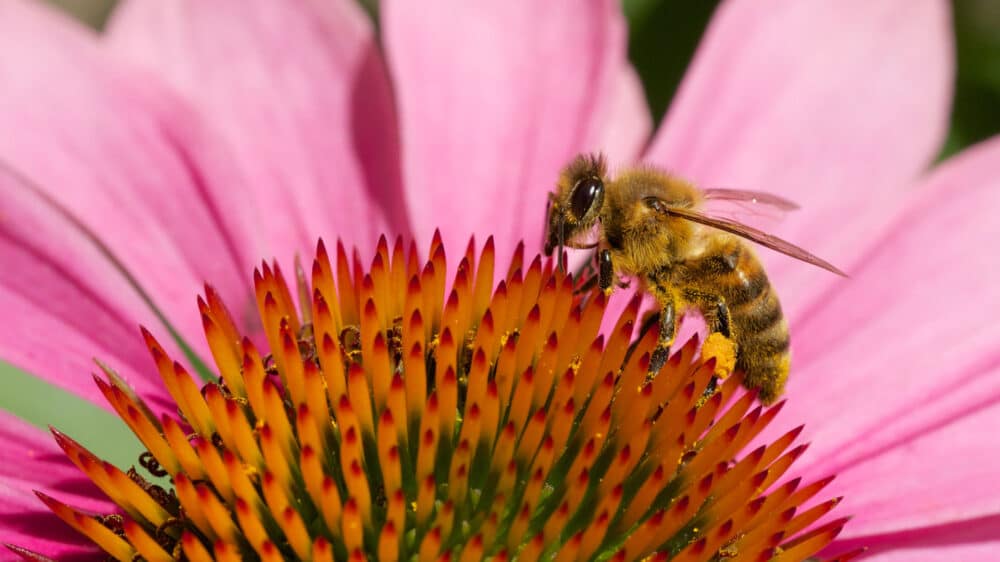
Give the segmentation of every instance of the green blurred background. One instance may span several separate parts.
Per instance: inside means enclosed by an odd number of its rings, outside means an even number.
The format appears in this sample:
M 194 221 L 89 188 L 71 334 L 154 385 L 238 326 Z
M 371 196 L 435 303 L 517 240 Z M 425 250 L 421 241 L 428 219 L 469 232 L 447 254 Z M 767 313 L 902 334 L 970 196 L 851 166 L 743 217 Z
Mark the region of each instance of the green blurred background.
M 941 154 L 943 158 L 1000 131 L 1000 0 L 951 0 L 958 64 L 951 128 Z M 630 26 L 630 58 L 642 77 L 651 109 L 657 120 L 661 118 L 680 80 L 706 24 L 719 1 L 661 0 L 622 0 Z
M 941 158 L 1000 131 L 1000 0 L 952 0 L 954 26 L 957 40 L 958 71 L 950 132 L 941 152 Z M 657 122 L 661 119 L 689 61 L 718 0 L 622 0 L 630 27 L 629 55 L 644 83 L 651 111 Z M 131 465 L 140 450 L 137 442 L 119 421 L 103 411 L 0 362 L 0 373 L 5 389 L 16 388 L 16 393 L 0 392 L 0 408 L 13 411 L 30 422 L 42 426 L 49 424 L 70 430 L 74 437 L 102 456 L 121 466 Z M 94 27 L 101 28 L 117 0 L 46 0 Z M 377 0 L 359 0 L 370 13 L 374 13 Z

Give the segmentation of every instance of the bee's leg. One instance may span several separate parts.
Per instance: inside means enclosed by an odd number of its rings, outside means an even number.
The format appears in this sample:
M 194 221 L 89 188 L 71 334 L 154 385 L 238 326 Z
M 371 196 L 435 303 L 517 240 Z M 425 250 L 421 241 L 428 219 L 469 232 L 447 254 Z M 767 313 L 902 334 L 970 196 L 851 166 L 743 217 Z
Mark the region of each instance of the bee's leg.
M 730 317 L 728 307 L 723 299 L 719 298 L 716 305 L 715 331 L 725 337 L 727 340 L 732 341 L 730 322 Z M 719 378 L 718 376 L 712 376 L 705 391 L 706 395 L 713 393 L 716 389 Z
M 716 306 L 716 324 L 717 332 L 729 339 L 732 339 L 730 324 L 730 317 L 728 307 L 723 299 L 719 296 Z
M 682 297 L 698 307 L 704 317 L 709 333 L 718 333 L 727 338 L 732 340 L 730 312 L 723 296 L 690 289 L 682 291 Z
M 598 252 L 599 278 L 599 285 L 601 290 L 610 295 L 611 288 L 614 281 L 614 270 L 610 250 L 605 248 Z
M 718 295 L 689 290 L 685 292 L 685 297 L 698 304 L 703 313 L 709 333 L 708 337 L 702 347 L 702 355 L 714 356 L 718 361 L 718 373 L 729 373 L 735 365 L 736 351 L 732 333 L 730 312 L 724 298 Z M 710 393 L 714 391 L 717 385 L 718 376 L 713 376 L 708 385 L 706 393 Z M 722 339 L 717 337 L 722 335 Z
M 672 294 L 656 294 L 660 301 L 661 307 L 659 322 L 660 329 L 657 344 L 650 358 L 649 375 L 655 375 L 663 366 L 669 357 L 670 348 L 674 340 L 677 322 L 675 300 Z
M 558 209 L 555 208 L 556 200 L 556 195 L 550 191 L 547 195 L 547 199 L 543 224 L 542 239 L 544 242 L 544 246 L 543 250 L 546 256 L 551 255 L 552 251 L 557 247 L 561 247 L 563 243 L 562 235 L 563 231 L 562 225 L 557 229 L 556 233 L 552 233 L 553 221 L 554 218 L 553 213 L 554 209 L 558 214 Z

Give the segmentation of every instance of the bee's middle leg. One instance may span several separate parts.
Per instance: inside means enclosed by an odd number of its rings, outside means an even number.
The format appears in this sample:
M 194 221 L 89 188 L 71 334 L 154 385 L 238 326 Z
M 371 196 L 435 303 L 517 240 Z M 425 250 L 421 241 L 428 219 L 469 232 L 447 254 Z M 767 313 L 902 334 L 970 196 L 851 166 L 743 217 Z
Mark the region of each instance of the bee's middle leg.
M 719 297 L 716 303 L 715 325 L 713 330 L 719 333 L 728 339 L 732 339 L 730 321 L 730 316 L 728 307 L 723 299 Z
M 670 349 L 675 337 L 677 321 L 675 297 L 667 292 L 661 293 L 657 292 L 656 296 L 661 306 L 659 321 L 659 331 L 657 344 L 650 358 L 649 375 L 656 375 L 669 358 Z

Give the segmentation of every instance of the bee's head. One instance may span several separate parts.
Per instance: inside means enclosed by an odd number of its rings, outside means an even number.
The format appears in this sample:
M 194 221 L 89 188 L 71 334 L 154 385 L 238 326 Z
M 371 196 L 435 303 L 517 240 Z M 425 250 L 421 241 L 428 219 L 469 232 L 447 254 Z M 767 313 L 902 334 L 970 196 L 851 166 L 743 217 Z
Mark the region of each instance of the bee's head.
M 550 193 L 546 220 L 547 229 L 544 250 L 546 255 L 550 255 L 554 249 L 559 248 L 560 253 L 563 245 L 580 235 L 589 232 L 597 222 L 604 202 L 606 165 L 603 155 L 578 155 L 560 174 L 556 192 Z

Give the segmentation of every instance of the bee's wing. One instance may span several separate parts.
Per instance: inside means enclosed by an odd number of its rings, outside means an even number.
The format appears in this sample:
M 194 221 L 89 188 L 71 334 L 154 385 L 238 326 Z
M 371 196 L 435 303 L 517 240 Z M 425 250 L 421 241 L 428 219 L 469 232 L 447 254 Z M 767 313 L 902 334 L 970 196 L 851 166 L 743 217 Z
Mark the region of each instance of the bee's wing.
M 667 214 L 724 231 L 752 241 L 789 256 L 819 267 L 843 277 L 848 277 L 845 273 L 828 262 L 791 243 L 770 234 L 738 222 L 724 218 L 708 216 L 692 210 L 672 207 L 666 209 Z
M 742 202 L 757 206 L 771 207 L 780 211 L 788 211 L 800 209 L 799 205 L 792 201 L 775 194 L 759 191 L 723 188 L 711 188 L 702 190 L 702 193 L 706 201 L 725 201 Z
M 767 231 L 773 229 L 786 217 L 787 213 L 800 208 L 797 204 L 783 197 L 774 194 L 758 191 L 722 188 L 711 188 L 702 190 L 702 200 L 698 206 L 700 212 L 706 216 L 720 217 Z

